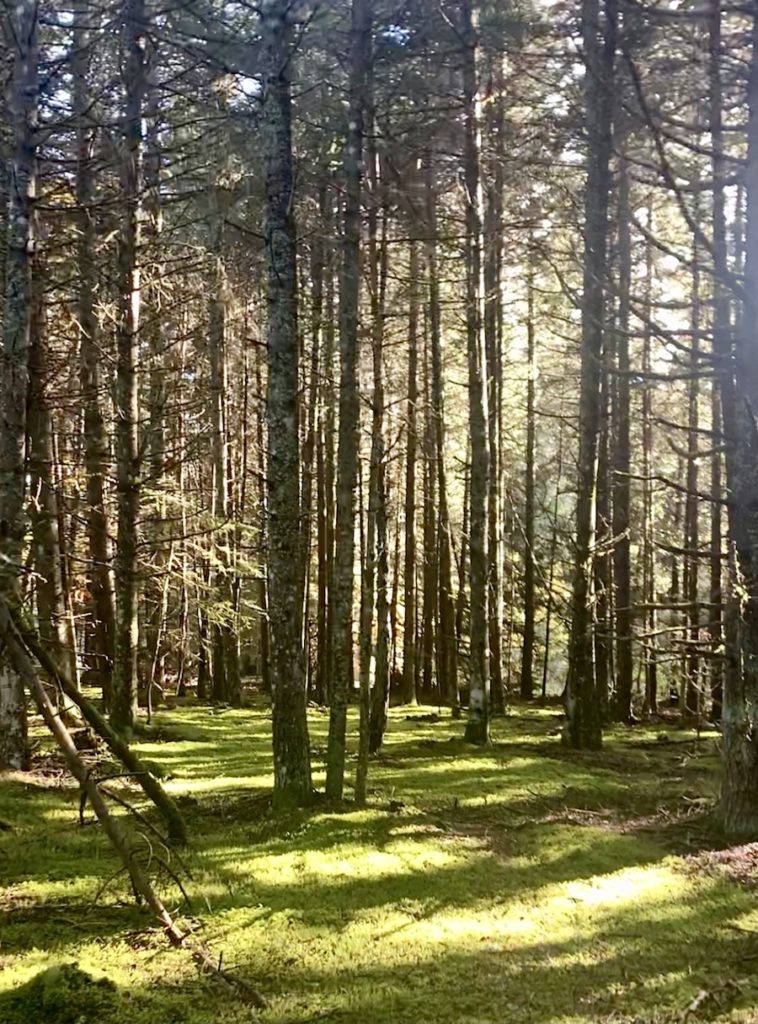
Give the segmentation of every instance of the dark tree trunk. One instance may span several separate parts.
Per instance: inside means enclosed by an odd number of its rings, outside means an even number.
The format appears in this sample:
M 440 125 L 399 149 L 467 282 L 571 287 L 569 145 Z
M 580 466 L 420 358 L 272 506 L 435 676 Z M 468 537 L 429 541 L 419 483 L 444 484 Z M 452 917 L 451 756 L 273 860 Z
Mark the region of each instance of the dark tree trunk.
M 460 712 L 460 697 L 458 684 L 456 616 L 452 577 L 452 537 L 449 511 L 447 473 L 445 463 L 445 427 L 440 288 L 437 255 L 437 199 L 433 155 L 428 154 L 425 194 L 427 240 L 425 247 L 428 287 L 429 338 L 431 353 L 431 394 L 438 504 L 439 622 L 437 645 L 438 684 L 442 698 L 456 717 Z
M 615 0 L 605 0 L 605 31 L 601 33 L 599 0 L 582 0 L 582 21 L 586 69 L 584 90 L 588 142 L 585 208 L 579 444 L 579 470 L 577 492 L 576 549 L 571 605 L 571 622 L 566 700 L 568 723 L 566 739 L 570 746 L 582 749 L 598 749 L 602 743 L 602 731 L 600 697 L 593 664 L 592 593 L 594 536 L 593 510 L 596 491 L 596 467 L 600 426 L 600 393 L 604 340 L 604 289 L 606 274 L 612 114 L 612 96 L 616 19 Z
M 712 195 L 712 252 L 714 269 L 713 296 L 713 356 L 716 367 L 730 349 L 730 303 L 727 285 L 727 237 L 725 207 L 725 168 L 721 73 L 722 47 L 721 22 L 721 0 L 710 0 L 709 35 L 709 124 L 711 137 L 713 190 Z M 722 507 L 719 501 L 723 496 L 721 409 L 717 376 L 713 383 L 711 393 L 711 424 L 714 451 L 711 461 L 711 491 L 714 501 L 711 508 L 710 559 L 711 642 L 710 679 L 712 721 L 719 722 L 722 716 L 723 686 L 725 662 L 721 652 L 725 640 L 722 618 Z
M 466 323 L 470 433 L 471 437 L 470 508 L 470 676 L 469 711 L 465 737 L 468 742 L 483 744 L 489 743 L 490 693 L 487 649 L 488 625 L 487 491 L 490 469 L 487 424 L 487 366 L 482 334 L 481 251 L 482 242 L 479 149 L 478 93 L 476 60 L 477 46 L 472 0 L 461 2 L 461 30 L 465 129 L 464 162 L 466 226 Z
M 417 698 L 416 691 L 416 481 L 417 443 L 418 363 L 418 278 L 419 268 L 417 243 L 411 241 L 409 257 L 408 357 L 408 390 L 406 424 L 407 439 L 405 473 L 404 520 L 405 527 L 404 538 L 403 597 L 404 608 L 403 631 L 403 698 L 406 703 L 414 704 Z
M 125 98 L 122 133 L 121 174 L 121 219 L 118 252 L 118 282 L 119 294 L 117 333 L 116 415 L 118 522 L 115 565 L 117 618 L 116 623 L 111 721 L 114 728 L 127 734 L 134 728 L 137 714 L 139 628 L 139 551 L 138 536 L 141 482 L 139 438 L 139 324 L 141 297 L 140 269 L 142 170 L 142 123 L 146 81 L 146 54 L 147 20 L 144 0 L 124 0 L 121 13 L 125 44 L 123 82 Z
M 311 799 L 311 777 L 306 704 L 307 697 L 301 623 L 304 581 L 299 518 L 292 513 L 300 507 L 300 473 L 297 407 L 298 401 L 298 360 L 295 227 L 292 213 L 293 173 L 290 72 L 292 27 L 289 21 L 291 6 L 286 0 L 274 0 L 263 7 L 262 31 L 265 48 L 264 117 L 264 148 L 266 193 L 265 250 L 268 255 L 268 538 L 269 616 L 270 620 L 275 804 L 281 806 L 302 805 Z
M 334 676 L 328 740 L 326 793 L 331 799 L 341 799 L 343 794 L 346 745 L 347 706 L 352 680 L 353 643 L 352 636 L 355 506 L 355 490 L 357 479 L 360 413 L 357 375 L 359 342 L 358 319 L 360 288 L 362 160 L 365 116 L 371 57 L 372 0 L 353 0 L 351 33 L 349 122 L 344 154 L 345 197 L 342 272 L 340 294 L 340 359 L 341 369 L 340 408 L 336 500 L 336 555 L 334 617 Z
M 8 98 L 8 112 L 13 131 L 13 153 L 10 167 L 2 362 L 0 377 L 0 558 L 0 592 L 16 596 L 25 528 L 24 518 L 26 425 L 32 304 L 32 275 L 34 244 L 34 203 L 36 192 L 36 158 L 39 86 L 37 60 L 38 5 L 36 0 L 17 0 L 6 14 L 10 32 L 8 44 L 13 54 L 13 71 Z M 27 725 L 23 683 L 11 660 L 3 656 L 0 660 L 0 768 L 24 769 L 28 762 Z
M 77 158 L 75 190 L 77 209 L 77 260 L 79 271 L 77 312 L 79 333 L 80 379 L 82 393 L 84 462 L 86 477 L 86 517 L 89 561 L 87 575 L 91 599 L 92 667 L 99 676 L 106 706 L 110 703 L 115 637 L 115 599 L 110 535 L 111 527 L 106 502 L 106 483 L 109 467 L 109 445 L 101 401 L 102 380 L 97 321 L 95 314 L 96 282 L 96 229 L 94 209 L 93 149 L 96 135 L 89 78 L 93 39 L 93 20 L 96 16 L 88 0 L 78 0 L 74 15 L 74 52 L 72 60 L 73 100 L 77 139 Z
M 633 681 L 631 583 L 631 517 L 630 512 L 631 490 L 630 389 L 630 298 L 632 267 L 631 221 L 629 168 L 626 155 L 622 153 L 620 160 L 618 207 L 618 327 L 616 333 L 616 365 L 617 371 L 614 408 L 613 498 L 614 580 L 616 640 L 616 682 L 612 716 L 619 722 L 631 722 Z
M 520 684 L 520 696 L 528 701 L 534 697 L 534 680 L 533 673 L 535 634 L 535 556 L 534 552 L 535 536 L 535 455 L 536 433 L 535 400 L 537 370 L 534 319 L 534 272 L 530 257 L 527 281 L 527 390 L 524 528 L 524 628 L 521 663 Z M 543 678 L 543 698 L 545 680 Z
M 732 835 L 754 835 L 758 829 L 758 541 L 758 451 L 755 438 L 755 416 L 758 409 L 758 357 L 756 353 L 755 325 L 758 320 L 758 11 L 753 11 L 752 48 L 748 84 L 748 150 L 744 177 L 746 196 L 746 225 L 744 281 L 744 308 L 735 338 L 734 354 L 729 349 L 728 338 L 715 333 L 713 337 L 724 346 L 718 350 L 719 383 L 726 454 L 727 483 L 731 497 L 729 509 L 729 539 L 737 561 L 733 566 L 727 615 L 735 617 L 737 650 L 731 654 L 729 634 L 724 676 L 722 726 L 723 774 L 719 809 L 724 827 Z

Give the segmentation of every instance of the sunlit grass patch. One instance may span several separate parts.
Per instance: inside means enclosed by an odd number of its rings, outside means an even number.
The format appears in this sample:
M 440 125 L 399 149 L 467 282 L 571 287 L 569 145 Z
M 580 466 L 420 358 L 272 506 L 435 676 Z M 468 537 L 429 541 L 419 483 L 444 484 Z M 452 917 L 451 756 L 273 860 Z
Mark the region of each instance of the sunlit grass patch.
M 192 916 L 204 942 L 270 999 L 262 1024 L 322 1021 L 386 1024 L 595 1024 L 637 1020 L 649 1024 L 677 1019 L 700 990 L 742 973 L 758 948 L 753 894 L 722 875 L 689 870 L 655 831 L 635 831 L 634 816 L 710 790 L 714 741 L 672 731 L 672 741 L 658 741 L 656 729 L 612 730 L 603 753 L 586 757 L 562 753 L 555 735 L 555 709 L 524 709 L 495 723 L 493 747 L 479 752 L 463 745 L 461 722 L 425 720 L 434 709 L 393 709 L 387 744 L 370 769 L 370 807 L 361 811 L 324 806 L 278 818 L 270 810 L 271 761 L 268 712 L 261 708 L 221 712 L 197 706 L 159 715 L 136 746 L 171 776 L 166 785 L 184 802 L 193 843 L 188 854 L 190 911 L 167 878 L 160 883 L 172 909 Z M 96 827 L 78 828 L 78 794 L 68 786 L 15 776 L 0 782 L 0 818 L 13 826 L 0 834 L 0 992 L 13 989 L 50 963 L 74 961 L 95 977 L 109 976 L 123 997 L 118 1024 L 191 1024 L 250 1021 L 250 1009 L 198 977 L 187 954 L 170 950 L 143 910 L 134 907 L 109 847 Z M 757 985 L 748 980 L 705 1006 L 707 1020 L 738 1022 L 758 1006 Z M 314 713 L 311 727 L 319 778 L 327 726 L 325 716 Z M 106 878 L 112 883 L 93 900 Z

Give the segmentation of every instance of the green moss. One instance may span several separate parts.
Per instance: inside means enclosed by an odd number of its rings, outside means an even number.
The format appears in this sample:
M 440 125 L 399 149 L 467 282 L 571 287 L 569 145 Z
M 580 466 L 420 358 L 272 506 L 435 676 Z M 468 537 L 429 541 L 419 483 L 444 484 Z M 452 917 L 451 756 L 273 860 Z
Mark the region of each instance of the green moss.
M 74 963 L 65 963 L 47 968 L 18 988 L 0 997 L 0 1018 L 7 1024 L 100 1024 L 117 1019 L 119 1012 L 119 1000 L 115 985 L 106 979 L 94 979 Z
M 485 1024 L 617 1024 L 634 1020 L 647 1024 L 678 1020 L 702 989 L 714 994 L 691 1019 L 724 1023 L 751 1020 L 758 1009 L 755 895 L 724 877 L 693 872 L 681 854 L 707 838 L 690 810 L 715 791 L 715 739 L 672 729 L 669 742 L 658 742 L 660 727 L 612 730 L 601 754 L 579 755 L 563 750 L 554 734 L 558 721 L 549 709 L 523 709 L 495 723 L 493 747 L 475 751 L 461 742 L 461 722 L 429 720 L 430 708 L 393 710 L 386 746 L 371 766 L 369 808 L 337 810 L 318 803 L 309 812 L 272 813 L 269 714 L 262 706 L 216 714 L 197 706 L 161 713 L 137 750 L 175 776 L 167 785 L 183 804 L 192 840 L 188 886 L 205 944 L 269 998 L 262 1024 Z M 99 829 L 77 827 L 77 791 L 56 778 L 14 775 L 0 782 L 0 818 L 14 823 L 14 832 L 0 832 L 0 937 L 0 992 L 12 992 L 52 961 L 75 960 L 83 970 L 110 977 L 122 995 L 118 1024 L 236 1024 L 250 1020 L 250 1008 L 198 975 L 187 953 L 170 949 L 118 877 L 93 904 L 93 896 L 118 867 Z M 327 719 L 315 711 L 310 722 L 314 747 L 325 748 Z M 164 878 L 161 890 L 174 907 L 182 902 Z M 131 785 L 128 799 L 140 803 L 140 792 Z

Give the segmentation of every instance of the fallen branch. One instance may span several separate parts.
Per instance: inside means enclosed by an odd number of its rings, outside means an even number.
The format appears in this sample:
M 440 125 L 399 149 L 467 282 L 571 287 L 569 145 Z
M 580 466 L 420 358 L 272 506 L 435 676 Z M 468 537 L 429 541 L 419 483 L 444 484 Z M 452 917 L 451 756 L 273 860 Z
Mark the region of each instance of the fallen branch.
M 0 606 L 1 618 L 9 620 L 23 644 L 47 674 L 79 709 L 88 725 L 102 738 L 113 755 L 121 761 L 162 815 L 166 824 L 170 841 L 177 845 L 185 845 L 187 841 L 186 828 L 183 818 L 175 803 L 155 777 L 97 709 L 78 689 L 47 652 L 40 642 L 35 630 L 25 623 L 21 610 L 4 600 Z M 0 620 L 0 629 L 7 634 L 7 626 Z
M 0 599 L 0 635 L 5 640 L 6 653 L 24 684 L 31 694 L 44 721 L 58 744 L 69 770 L 86 795 L 93 810 L 129 875 L 135 896 L 144 901 L 160 925 L 172 946 L 187 949 L 198 968 L 218 978 L 231 990 L 259 1009 L 267 1005 L 261 994 L 247 983 L 224 970 L 207 949 L 190 944 L 191 933 L 182 930 L 166 908 L 132 848 L 128 835 L 119 822 L 111 813 L 95 779 L 82 760 L 70 734 L 60 715 L 52 703 L 39 677 L 24 639 L 16 627 L 6 602 Z

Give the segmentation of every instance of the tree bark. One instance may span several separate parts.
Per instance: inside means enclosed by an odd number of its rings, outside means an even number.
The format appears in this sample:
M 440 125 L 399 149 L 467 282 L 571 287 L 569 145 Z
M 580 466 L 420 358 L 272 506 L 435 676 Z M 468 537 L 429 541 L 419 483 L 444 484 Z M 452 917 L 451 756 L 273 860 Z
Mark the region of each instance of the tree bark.
M 533 674 L 535 631 L 535 559 L 534 555 L 535 533 L 535 459 L 536 433 L 535 398 L 537 371 L 534 319 L 534 272 L 531 254 L 527 276 L 527 392 L 524 528 L 524 629 L 522 649 L 520 683 L 520 696 L 528 701 L 534 697 L 534 679 Z M 543 677 L 543 698 L 545 682 Z
M 730 651 L 730 628 L 727 622 L 727 655 L 724 674 L 722 728 L 723 772 L 720 799 L 720 815 L 726 831 L 733 835 L 753 835 L 758 828 L 758 541 L 758 446 L 756 442 L 755 414 L 758 409 L 758 356 L 756 352 L 755 324 L 758 320 L 758 11 L 752 10 L 751 54 L 748 82 L 747 162 L 744 173 L 746 200 L 746 234 L 744 278 L 744 306 L 732 353 L 728 338 L 716 332 L 713 338 L 721 344 L 718 354 L 719 383 L 726 456 L 727 485 L 730 493 L 729 518 L 729 541 L 733 553 L 727 615 L 736 618 L 737 651 Z M 713 197 L 723 195 L 720 180 Z M 715 233 L 721 235 L 721 224 Z
M 472 0 L 461 2 L 461 29 L 465 130 L 464 161 L 466 227 L 466 323 L 470 433 L 471 441 L 469 561 L 470 567 L 470 676 L 469 711 L 465 734 L 466 741 L 481 745 L 489 742 L 490 698 L 489 682 L 487 593 L 488 587 L 487 526 L 487 492 L 490 469 L 487 424 L 487 364 L 482 335 L 481 198 L 479 155 L 479 121 L 476 59 L 477 43 Z
M 483 322 L 487 369 L 487 394 L 489 470 L 487 495 L 488 622 L 489 661 L 491 706 L 493 714 L 505 714 L 505 700 L 503 669 L 502 625 L 504 616 L 503 595 L 503 533 L 501 432 L 502 408 L 502 300 L 504 153 L 505 118 L 503 105 L 502 54 L 497 54 L 494 59 L 495 67 L 490 71 L 487 104 L 486 132 L 492 151 L 492 164 L 486 189 L 483 280 L 484 290 L 484 311 Z
M 289 3 L 284 0 L 267 0 L 262 7 L 262 30 L 265 47 L 264 114 L 264 145 L 266 200 L 265 250 L 268 255 L 268 575 L 275 790 L 273 795 L 277 806 L 303 805 L 311 799 L 312 792 L 306 703 L 307 697 L 301 626 L 304 581 L 299 518 L 292 511 L 300 509 L 300 476 L 298 422 L 298 358 L 295 226 L 292 212 L 294 183 L 291 124 L 291 90 L 290 77 L 292 34 Z
M 38 6 L 36 0 L 17 0 L 8 12 L 6 24 L 9 30 L 8 44 L 13 53 L 13 69 L 8 101 L 8 112 L 13 131 L 13 154 L 10 168 L 2 362 L 0 377 L 0 593 L 17 594 L 26 525 L 24 513 L 26 465 L 26 423 L 29 370 L 35 228 L 36 170 L 39 84 L 38 77 Z M 28 766 L 26 706 L 22 679 L 9 658 L 3 657 L 0 661 L 0 767 L 22 769 Z
M 431 152 L 427 157 L 427 170 L 425 187 L 426 227 L 425 255 L 428 289 L 429 338 L 431 353 L 431 399 L 435 447 L 438 511 L 439 621 L 437 645 L 438 683 L 442 698 L 457 718 L 460 713 L 460 698 L 458 678 L 456 616 L 452 577 L 453 556 L 445 452 L 446 443 L 440 290 L 437 250 L 437 192 L 435 176 L 434 156 Z
M 402 688 L 404 701 L 409 704 L 416 704 L 416 602 L 416 500 L 418 373 L 418 321 L 419 307 L 418 282 L 419 266 L 417 242 L 411 241 L 409 253 L 408 359 L 408 390 L 406 420 L 406 451 L 404 509 L 403 621 L 403 671 Z
M 570 746 L 581 749 L 598 749 L 602 742 L 600 697 L 593 664 L 593 637 L 591 604 L 595 532 L 593 517 L 600 422 L 600 393 L 604 340 L 604 291 L 606 270 L 612 115 L 612 95 L 616 21 L 615 0 L 606 0 L 603 39 L 601 33 L 599 0 L 582 0 L 582 23 L 586 69 L 584 90 L 588 143 L 585 206 L 579 443 L 576 526 L 576 549 L 572 592 L 566 706 L 568 722 L 565 737 Z
M 615 720 L 627 723 L 632 719 L 632 690 L 633 684 L 631 582 L 631 518 L 630 511 L 631 489 L 630 388 L 630 297 L 632 270 L 632 254 L 629 168 L 626 155 L 623 151 L 620 157 L 618 196 L 618 327 L 616 334 L 616 365 L 617 371 L 614 410 L 613 498 L 614 580 L 616 639 L 616 684 L 612 710 Z
M 141 299 L 140 263 L 143 167 L 142 122 L 146 83 L 146 48 L 147 18 L 144 0 L 124 0 L 120 11 L 125 42 L 123 82 L 125 102 L 122 121 L 121 183 L 121 217 L 118 251 L 118 301 L 116 395 L 116 422 L 118 519 L 115 567 L 116 601 L 117 606 L 111 720 L 113 727 L 127 735 L 133 730 L 137 715 L 139 629 L 139 523 L 141 476 L 139 441 L 139 326 Z
M 96 262 L 95 185 L 93 158 L 97 129 L 92 114 L 93 97 L 89 79 L 96 14 L 88 0 L 78 0 L 74 12 L 74 52 L 72 58 L 73 104 L 76 127 L 77 158 L 75 188 L 77 228 L 77 262 L 79 270 L 77 313 L 79 344 L 81 398 L 83 407 L 83 427 L 84 465 L 86 477 L 86 524 L 88 543 L 87 577 L 91 600 L 92 667 L 99 676 L 106 708 L 110 704 L 115 638 L 115 602 L 110 520 L 106 500 L 106 485 L 109 469 L 109 445 L 102 405 L 102 379 L 97 319 L 95 313 L 97 275 Z
M 343 796 L 346 746 L 347 706 L 352 677 L 353 641 L 352 635 L 355 513 L 355 491 L 357 480 L 360 417 L 357 373 L 359 342 L 359 324 L 358 319 L 360 290 L 362 158 L 371 54 L 372 0 L 353 0 L 351 12 L 350 73 L 348 128 L 343 157 L 345 189 L 342 266 L 339 308 L 341 385 L 340 389 L 336 500 L 336 566 L 334 582 L 334 677 L 331 700 L 327 756 L 326 794 L 337 801 Z

